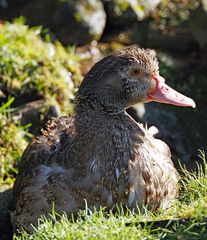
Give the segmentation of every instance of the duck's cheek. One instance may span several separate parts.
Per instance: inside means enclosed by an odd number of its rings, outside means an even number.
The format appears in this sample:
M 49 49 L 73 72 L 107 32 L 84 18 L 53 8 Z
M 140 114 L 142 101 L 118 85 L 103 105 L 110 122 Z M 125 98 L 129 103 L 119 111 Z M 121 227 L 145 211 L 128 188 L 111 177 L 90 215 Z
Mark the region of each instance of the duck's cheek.
M 135 90 L 133 93 L 134 99 L 134 104 L 144 103 L 149 101 L 148 96 L 149 95 L 147 95 L 150 90 L 150 92 L 153 91 L 154 86 L 151 86 L 150 81 L 146 80 L 145 80 L 144 84 L 142 80 L 142 82 L 138 82 Z M 155 85 L 156 87 L 156 84 Z M 151 89 L 152 87 L 152 90 Z
M 149 88 L 148 92 L 149 93 L 147 94 L 152 93 L 156 90 L 157 84 L 157 82 L 156 81 L 152 79 L 153 80 L 150 80 Z

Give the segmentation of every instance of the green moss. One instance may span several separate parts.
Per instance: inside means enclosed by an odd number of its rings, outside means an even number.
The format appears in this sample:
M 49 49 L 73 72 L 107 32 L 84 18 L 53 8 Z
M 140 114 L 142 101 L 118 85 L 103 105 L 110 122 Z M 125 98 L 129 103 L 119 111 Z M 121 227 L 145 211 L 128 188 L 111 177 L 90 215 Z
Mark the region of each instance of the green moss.
M 62 110 L 69 113 L 71 109 L 70 99 L 73 98 L 74 90 L 74 83 L 77 85 L 82 77 L 79 68 L 78 57 L 74 52 L 74 48 L 69 48 L 66 50 L 58 41 L 54 44 L 42 40 L 40 35 L 42 30 L 40 27 L 30 28 L 22 23 L 22 21 L 17 20 L 13 23 L 5 23 L 0 25 L 0 82 L 1 96 L 6 96 L 11 95 L 20 98 L 21 95 L 29 95 L 34 93 L 40 97 L 49 98 L 54 97 L 60 105 Z
M 26 130 L 29 126 L 21 126 L 18 118 L 12 117 L 11 113 L 10 104 L 13 102 L 14 98 L 11 98 L 8 102 L 0 107 L 0 164 L 0 191 L 3 185 L 11 185 L 17 172 L 17 164 L 21 157 L 23 151 L 28 143 L 27 139 L 30 135 Z

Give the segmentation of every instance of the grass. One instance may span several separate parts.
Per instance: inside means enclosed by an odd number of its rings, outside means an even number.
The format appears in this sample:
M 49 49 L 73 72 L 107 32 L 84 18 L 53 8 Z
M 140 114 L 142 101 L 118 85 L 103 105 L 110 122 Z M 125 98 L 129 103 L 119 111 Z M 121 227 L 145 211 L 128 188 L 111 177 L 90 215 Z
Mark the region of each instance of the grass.
M 198 173 L 190 173 L 183 167 L 183 174 L 180 181 L 180 196 L 176 203 L 173 207 L 165 211 L 161 211 L 154 214 L 146 210 L 145 213 L 140 214 L 136 214 L 131 211 L 124 212 L 120 210 L 115 213 L 110 212 L 106 213 L 103 208 L 100 211 L 92 213 L 86 207 L 86 211 L 81 211 L 77 220 L 70 220 L 64 215 L 60 216 L 53 212 L 48 220 L 44 217 L 40 218 L 38 227 L 34 229 L 33 235 L 23 232 L 21 236 L 15 236 L 14 239 L 19 240 L 63 239 L 67 240 L 74 239 L 126 239 L 147 239 L 151 240 L 162 239 L 184 239 L 188 240 L 203 239 L 207 239 L 207 167 L 206 158 L 204 152 L 200 151 L 200 154 L 203 161 L 203 165 L 198 165 Z

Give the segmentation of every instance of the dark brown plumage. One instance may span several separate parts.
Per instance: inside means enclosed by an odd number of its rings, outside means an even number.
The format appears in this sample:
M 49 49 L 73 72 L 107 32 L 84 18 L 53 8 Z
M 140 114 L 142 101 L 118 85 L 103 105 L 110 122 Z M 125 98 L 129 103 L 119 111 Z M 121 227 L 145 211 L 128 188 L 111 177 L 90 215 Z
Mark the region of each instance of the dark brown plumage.
M 163 142 L 153 137 L 153 129 L 145 129 L 142 125 L 135 122 L 124 110 L 130 106 L 140 102 L 157 101 L 185 106 L 194 106 L 194 101 L 174 91 L 165 84 L 163 79 L 159 75 L 157 62 L 154 52 L 136 48 L 128 48 L 104 58 L 93 67 L 86 76 L 81 85 L 77 94 L 75 112 L 73 117 L 62 117 L 49 121 L 41 136 L 35 138 L 27 148 L 23 155 L 18 176 L 14 185 L 15 205 L 15 210 L 12 215 L 14 229 L 21 227 L 30 230 L 29 224 L 36 225 L 38 217 L 42 214 L 49 214 L 53 203 L 55 203 L 55 210 L 60 213 L 65 212 L 69 215 L 85 208 L 85 199 L 90 209 L 102 207 L 111 208 L 116 204 L 121 204 L 135 210 L 144 206 L 153 210 L 160 208 L 166 209 L 170 207 L 177 195 L 178 174 L 172 163 L 169 147 Z

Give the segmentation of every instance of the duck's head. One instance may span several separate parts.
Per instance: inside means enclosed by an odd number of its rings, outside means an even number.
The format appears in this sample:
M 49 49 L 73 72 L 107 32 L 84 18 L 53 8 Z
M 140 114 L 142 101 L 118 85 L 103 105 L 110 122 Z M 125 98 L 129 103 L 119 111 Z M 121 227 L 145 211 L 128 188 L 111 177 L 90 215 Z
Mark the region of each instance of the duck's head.
M 195 102 L 191 99 L 181 94 L 174 90 L 165 83 L 165 79 L 159 75 L 159 70 L 158 63 L 154 51 L 137 48 L 127 48 L 122 50 L 104 58 L 93 66 L 87 74 L 80 87 L 77 96 L 80 104 L 91 107 L 94 109 L 101 109 L 105 111 L 112 112 L 121 111 L 135 104 L 154 101 L 157 102 L 181 106 L 188 106 L 195 107 Z

